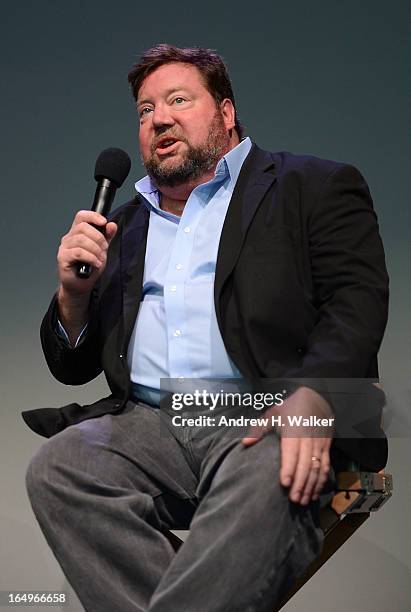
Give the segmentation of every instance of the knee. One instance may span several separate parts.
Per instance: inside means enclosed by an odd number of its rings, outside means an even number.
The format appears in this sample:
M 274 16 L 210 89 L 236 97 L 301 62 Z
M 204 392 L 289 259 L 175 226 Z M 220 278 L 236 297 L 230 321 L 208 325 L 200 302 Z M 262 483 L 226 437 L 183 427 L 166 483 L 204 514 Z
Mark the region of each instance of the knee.
M 41 506 L 41 499 L 44 495 L 45 491 L 46 475 L 48 473 L 47 462 L 47 453 L 44 448 L 48 443 L 47 441 L 36 453 L 31 460 L 26 471 L 25 478 L 25 482 L 27 493 L 34 511 L 37 506 Z
M 56 475 L 59 470 L 59 467 L 68 463 L 69 455 L 73 453 L 73 444 L 78 434 L 73 426 L 49 439 L 42 445 L 31 459 L 25 474 L 25 482 L 28 495 L 33 504 L 41 497 L 44 501 L 44 497 L 49 487 L 56 479 Z
M 230 483 L 233 488 L 242 490 L 243 495 L 249 493 L 258 496 L 261 501 L 267 498 L 267 502 L 274 497 L 282 497 L 284 493 L 279 481 L 280 461 L 280 446 L 278 437 L 273 434 L 264 436 L 261 440 L 253 445 L 245 447 L 240 441 L 229 453 L 214 477 L 213 483 L 214 487 L 224 480 L 225 487 Z
M 244 446 L 241 442 L 233 449 L 234 453 L 231 458 L 237 465 L 245 470 L 258 474 L 261 480 L 272 479 L 273 474 L 278 472 L 280 465 L 280 443 L 279 439 L 275 433 L 271 433 L 261 438 L 258 442 L 250 446 Z

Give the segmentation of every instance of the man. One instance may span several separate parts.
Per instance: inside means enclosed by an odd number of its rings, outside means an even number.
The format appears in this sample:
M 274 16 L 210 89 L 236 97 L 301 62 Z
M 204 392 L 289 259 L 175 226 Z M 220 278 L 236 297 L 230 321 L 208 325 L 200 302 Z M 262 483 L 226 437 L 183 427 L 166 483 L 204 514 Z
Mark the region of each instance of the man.
M 90 406 L 69 405 L 63 408 L 24 412 L 25 421 L 37 432 L 51 438 L 32 460 L 26 477 L 31 503 L 48 542 L 86 610 L 227 612 L 274 610 L 296 578 L 320 552 L 323 538 L 318 519 L 320 503 L 333 491 L 333 470 L 345 459 L 353 459 L 370 469 L 380 469 L 386 463 L 386 442 L 375 425 L 372 439 L 332 439 L 330 426 L 312 435 L 293 435 L 289 428 L 264 431 L 255 428 L 243 439 L 210 431 L 198 437 L 196 427 L 172 428 L 172 410 L 159 410 L 160 379 L 218 378 L 265 382 L 281 378 L 287 392 L 282 408 L 270 408 L 265 414 L 331 418 L 338 405 L 327 391 L 327 379 L 373 379 L 378 376 L 376 358 L 387 317 L 387 277 L 378 229 L 367 185 L 354 167 L 310 157 L 263 151 L 242 136 L 230 82 L 221 58 L 211 51 L 158 45 L 145 53 L 129 75 L 140 119 L 140 152 L 149 175 L 136 184 L 138 196 L 115 211 L 109 221 L 96 213 L 80 210 L 58 249 L 60 286 L 42 323 L 42 343 L 51 372 L 65 384 L 84 384 L 104 370 L 112 395 Z M 166 534 L 169 529 L 190 526 L 190 536 L 176 556 Z M 79 279 L 75 273 L 79 260 L 94 266 L 90 279 Z

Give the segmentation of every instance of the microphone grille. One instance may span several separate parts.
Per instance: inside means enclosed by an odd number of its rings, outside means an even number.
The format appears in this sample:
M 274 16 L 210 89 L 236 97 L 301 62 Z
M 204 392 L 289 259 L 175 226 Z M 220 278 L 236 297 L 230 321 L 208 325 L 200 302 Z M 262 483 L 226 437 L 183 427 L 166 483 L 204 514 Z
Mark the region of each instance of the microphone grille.
M 94 177 L 97 181 L 102 178 L 106 178 L 114 182 L 117 188 L 121 187 L 121 186 L 128 175 L 131 167 L 131 160 L 127 153 L 121 149 L 117 148 L 107 148 L 100 153 L 96 161 Z

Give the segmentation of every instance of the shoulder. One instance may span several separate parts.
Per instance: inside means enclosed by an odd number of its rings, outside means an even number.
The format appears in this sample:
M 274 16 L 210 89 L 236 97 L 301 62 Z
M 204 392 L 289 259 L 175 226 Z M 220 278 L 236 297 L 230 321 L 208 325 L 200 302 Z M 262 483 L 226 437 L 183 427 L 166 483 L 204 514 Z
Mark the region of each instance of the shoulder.
M 264 181 L 263 174 L 270 173 L 275 180 L 272 183 L 272 201 L 290 215 L 294 210 L 295 214 L 309 217 L 313 214 L 322 214 L 334 211 L 339 214 L 348 207 L 357 210 L 364 207 L 368 210 L 372 208 L 372 199 L 367 183 L 362 175 L 356 167 L 348 163 L 318 157 L 313 155 L 297 154 L 286 151 L 271 152 L 265 151 L 254 145 L 250 152 L 244 178 L 250 185 Z
M 249 163 L 250 171 L 256 165 L 266 162 L 271 162 L 278 180 L 286 180 L 290 178 L 297 181 L 315 185 L 319 185 L 334 177 L 346 177 L 347 179 L 364 180 L 362 174 L 354 165 L 350 163 L 322 158 L 308 154 L 298 154 L 287 151 L 280 151 L 274 152 L 263 150 L 254 144 L 249 155 Z

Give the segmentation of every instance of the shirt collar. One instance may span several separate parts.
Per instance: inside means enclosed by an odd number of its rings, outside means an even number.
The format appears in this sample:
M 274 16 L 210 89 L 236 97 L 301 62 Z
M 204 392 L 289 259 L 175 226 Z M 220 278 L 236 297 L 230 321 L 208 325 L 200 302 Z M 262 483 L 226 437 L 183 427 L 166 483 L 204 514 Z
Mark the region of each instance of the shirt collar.
M 221 178 L 229 176 L 231 184 L 234 186 L 238 178 L 242 165 L 250 150 L 252 145 L 250 138 L 246 137 L 237 145 L 222 157 L 217 164 L 214 174 L 215 178 Z M 147 175 L 135 183 L 135 190 L 144 197 L 144 202 L 149 209 L 152 207 L 159 209 L 159 191 L 154 181 Z
M 215 176 L 218 173 L 220 164 L 225 166 L 228 170 L 231 182 L 235 185 L 237 181 L 242 165 L 250 150 L 252 145 L 250 138 L 246 137 L 237 145 L 226 154 L 218 163 L 216 167 Z

